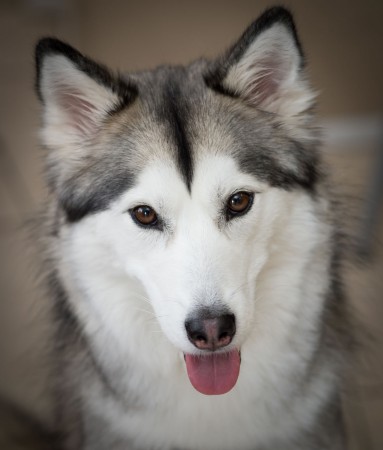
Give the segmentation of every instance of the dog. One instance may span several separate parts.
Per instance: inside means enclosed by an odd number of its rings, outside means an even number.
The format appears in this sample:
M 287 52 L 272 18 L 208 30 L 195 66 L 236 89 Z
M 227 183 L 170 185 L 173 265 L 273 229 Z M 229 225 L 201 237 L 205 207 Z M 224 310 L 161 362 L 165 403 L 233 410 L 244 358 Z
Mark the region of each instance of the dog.
M 200 450 L 344 450 L 345 442 L 340 396 L 347 341 L 346 305 L 339 276 L 341 255 L 331 199 L 319 150 L 321 137 L 315 122 L 315 96 L 306 77 L 305 61 L 291 13 L 280 6 L 265 11 L 224 55 L 211 61 L 201 59 L 187 66 L 162 66 L 150 71 L 118 76 L 56 38 L 43 38 L 36 47 L 37 92 L 42 104 L 41 140 L 46 150 L 46 172 L 50 198 L 41 224 L 45 279 L 54 304 L 57 329 L 54 351 L 55 356 L 57 413 L 60 447 L 65 449 Z

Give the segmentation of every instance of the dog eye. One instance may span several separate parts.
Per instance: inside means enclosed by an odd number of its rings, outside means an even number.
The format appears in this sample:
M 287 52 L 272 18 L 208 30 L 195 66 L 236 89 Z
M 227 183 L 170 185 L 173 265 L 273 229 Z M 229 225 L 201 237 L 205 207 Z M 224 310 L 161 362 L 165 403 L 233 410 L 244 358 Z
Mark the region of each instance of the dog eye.
M 153 226 L 157 224 L 158 222 L 158 218 L 157 214 L 154 209 L 149 206 L 145 205 L 139 205 L 131 210 L 131 214 L 133 219 L 139 224 L 145 226 Z
M 248 212 L 252 205 L 253 199 L 253 194 L 243 191 L 234 193 L 230 196 L 227 202 L 227 214 L 228 220 L 236 216 L 244 214 Z

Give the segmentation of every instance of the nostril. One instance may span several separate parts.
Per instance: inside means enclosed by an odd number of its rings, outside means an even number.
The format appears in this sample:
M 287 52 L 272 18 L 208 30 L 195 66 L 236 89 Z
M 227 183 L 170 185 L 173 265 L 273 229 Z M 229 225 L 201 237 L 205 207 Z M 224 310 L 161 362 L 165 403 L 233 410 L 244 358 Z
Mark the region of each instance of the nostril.
M 188 337 L 191 342 L 202 341 L 206 342 L 207 341 L 207 337 L 204 329 L 203 322 L 202 320 L 198 319 L 190 319 L 185 322 L 185 327 L 187 334 Z
M 235 316 L 232 314 L 228 314 L 221 316 L 219 319 L 219 339 L 231 338 L 235 335 L 236 329 Z
M 202 335 L 198 334 L 200 335 L 195 335 L 191 336 L 193 340 L 198 341 L 206 342 L 207 339 L 205 335 Z

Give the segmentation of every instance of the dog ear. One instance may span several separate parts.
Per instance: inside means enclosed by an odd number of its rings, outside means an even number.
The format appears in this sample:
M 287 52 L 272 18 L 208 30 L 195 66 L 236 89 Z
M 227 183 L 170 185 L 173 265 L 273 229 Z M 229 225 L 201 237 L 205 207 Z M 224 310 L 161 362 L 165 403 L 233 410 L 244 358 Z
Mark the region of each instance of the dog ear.
M 217 61 L 205 78 L 208 86 L 221 93 L 241 98 L 248 104 L 268 112 L 274 113 L 286 116 L 296 116 L 311 107 L 315 96 L 310 90 L 304 76 L 304 59 L 291 14 L 285 9 L 281 7 L 275 7 L 266 11 L 254 22 L 248 27 L 239 40 L 227 53 L 224 57 Z
M 37 43 L 36 50 L 36 87 L 38 95 L 44 106 L 42 135 L 44 143 L 50 147 L 56 147 L 68 144 L 81 144 L 95 134 L 108 115 L 120 109 L 135 99 L 136 90 L 118 77 L 114 77 L 104 66 L 98 64 L 86 57 L 70 46 L 54 38 L 44 38 Z

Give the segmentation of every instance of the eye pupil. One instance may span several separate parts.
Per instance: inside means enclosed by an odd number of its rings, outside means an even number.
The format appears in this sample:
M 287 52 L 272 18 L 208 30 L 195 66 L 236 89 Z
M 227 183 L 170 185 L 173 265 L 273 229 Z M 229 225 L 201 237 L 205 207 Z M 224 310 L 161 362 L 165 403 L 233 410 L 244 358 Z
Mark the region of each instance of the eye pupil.
M 241 207 L 244 202 L 245 204 L 245 197 L 243 194 L 239 193 L 240 194 L 235 194 L 231 199 L 231 205 L 234 207 Z

